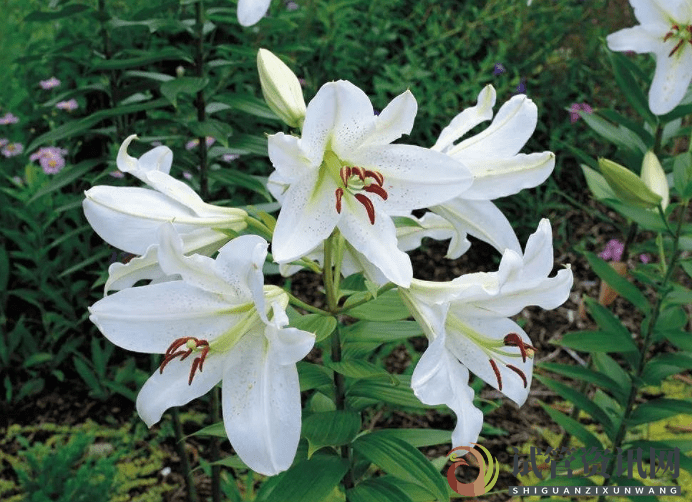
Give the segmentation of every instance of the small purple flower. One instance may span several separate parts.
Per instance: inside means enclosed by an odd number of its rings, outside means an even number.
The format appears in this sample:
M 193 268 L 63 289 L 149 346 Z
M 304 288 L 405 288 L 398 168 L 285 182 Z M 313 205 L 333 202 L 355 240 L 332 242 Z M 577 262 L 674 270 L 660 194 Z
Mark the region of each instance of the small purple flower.
M 642 263 L 647 264 L 651 261 L 651 257 L 647 254 L 640 254 L 639 258 Z
M 290 0 L 286 2 L 285 3 L 286 9 L 289 11 L 294 11 L 298 9 L 299 9 L 299 4 L 291 0 Z
M 77 109 L 79 105 L 75 99 L 70 99 L 70 100 L 58 102 L 55 107 L 62 110 L 71 111 Z
M 156 147 L 158 146 L 162 146 L 162 142 L 158 141 L 154 141 L 150 143 L 152 144 L 151 145 Z
M 18 155 L 22 153 L 24 149 L 23 145 L 20 143 L 8 143 L 1 151 L 2 155 L 3 155 L 7 158 L 13 157 Z
M 612 239 L 608 241 L 608 242 L 602 252 L 598 256 L 604 260 L 613 261 L 617 262 L 621 261 L 624 248 L 624 244 L 620 241 L 616 239 Z
M 514 95 L 521 94 L 525 94 L 526 92 L 526 79 L 525 77 L 521 77 L 518 85 L 513 94 Z
M 506 72 L 506 70 L 504 66 L 501 63 L 497 62 L 499 63 L 495 63 L 493 73 L 493 75 L 498 75 Z
M 188 151 L 193 149 L 199 145 L 199 140 L 196 138 L 187 142 L 185 146 L 186 150 L 188 150 Z
M 580 116 L 579 112 L 582 111 L 588 114 L 594 113 L 592 107 L 586 103 L 573 103 L 571 106 L 569 111 L 570 115 L 570 123 L 574 123 L 579 120 Z
M 37 151 L 33 153 L 30 157 L 30 161 L 34 161 L 39 160 L 44 157 L 57 156 L 64 156 L 68 154 L 68 150 L 57 147 L 51 147 L 42 147 Z
M 0 138 L 0 148 L 5 147 L 9 142 L 10 141 L 6 138 Z
M 118 170 L 114 170 L 114 171 L 109 172 L 109 175 L 115 178 L 121 179 L 119 178 L 124 178 L 124 173 Z
M 14 116 L 11 112 L 7 112 L 4 116 L 0 117 L 0 125 L 5 125 L 18 123 L 19 121 L 18 117 Z
M 240 155 L 236 154 L 225 154 L 222 156 L 222 160 L 223 160 L 230 163 L 231 162 L 232 162 L 240 157 Z
M 39 163 L 46 174 L 57 174 L 64 168 L 65 164 L 65 160 L 62 156 L 51 153 L 52 154 L 45 155 L 39 159 Z
M 184 171 L 182 174 L 185 179 L 187 180 L 191 180 L 193 177 L 192 173 L 191 173 L 188 171 Z
M 40 81 L 40 85 L 44 90 L 48 90 L 52 89 L 61 85 L 61 81 L 56 78 L 57 77 L 52 76 L 50 79 L 46 80 L 42 80 Z
M 13 178 L 12 176 L 12 180 L 15 184 L 19 186 L 23 186 L 24 184 L 24 180 L 19 176 L 14 176 Z

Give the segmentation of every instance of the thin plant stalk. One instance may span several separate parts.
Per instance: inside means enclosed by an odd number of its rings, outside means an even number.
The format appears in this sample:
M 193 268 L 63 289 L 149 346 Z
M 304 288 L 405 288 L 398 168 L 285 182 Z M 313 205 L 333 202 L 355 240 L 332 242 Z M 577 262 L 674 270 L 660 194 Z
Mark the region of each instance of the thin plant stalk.
M 196 69 L 198 78 L 203 79 L 205 74 L 204 69 L 204 36 L 203 32 L 204 20 L 204 9 L 203 0 L 200 0 L 195 3 L 196 27 L 197 34 L 196 45 Z M 208 194 L 207 151 L 206 137 L 200 135 L 199 139 L 200 183 L 200 191 L 203 199 L 208 199 Z M 199 124 L 203 124 L 206 119 L 206 104 L 205 100 L 204 89 L 200 89 L 197 93 L 196 97 L 197 119 Z
M 221 466 L 215 463 L 220 459 L 220 441 L 218 437 L 212 435 L 210 442 L 210 451 L 212 464 L 211 469 L 212 484 L 211 482 L 212 500 L 214 502 L 221 502 Z M 220 417 L 220 395 L 218 387 L 213 387 L 211 394 L 211 423 L 215 423 Z
M 173 424 L 175 438 L 184 478 L 186 484 L 189 502 L 198 502 L 199 500 L 196 490 L 193 477 L 192 472 L 185 447 L 185 441 L 177 408 L 172 408 L 171 413 Z

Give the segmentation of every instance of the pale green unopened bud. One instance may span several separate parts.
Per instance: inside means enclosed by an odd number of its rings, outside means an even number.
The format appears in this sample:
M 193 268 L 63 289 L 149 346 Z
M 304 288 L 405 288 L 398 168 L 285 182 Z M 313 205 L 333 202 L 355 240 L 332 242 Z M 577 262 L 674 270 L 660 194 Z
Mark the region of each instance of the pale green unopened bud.
M 656 208 L 663 198 L 654 192 L 636 175 L 626 168 L 610 160 L 602 158 L 598 160 L 599 166 L 604 177 L 609 185 L 618 197 L 623 201 L 638 206 L 648 208 Z
M 289 67 L 268 50 L 260 49 L 257 58 L 257 62 L 263 95 L 268 106 L 288 125 L 295 128 L 301 127 L 307 110 L 299 80 Z
M 648 188 L 662 198 L 661 205 L 664 210 L 668 206 L 669 200 L 669 188 L 665 173 L 657 157 L 652 151 L 648 151 L 645 155 L 643 161 L 641 173 L 641 178 Z

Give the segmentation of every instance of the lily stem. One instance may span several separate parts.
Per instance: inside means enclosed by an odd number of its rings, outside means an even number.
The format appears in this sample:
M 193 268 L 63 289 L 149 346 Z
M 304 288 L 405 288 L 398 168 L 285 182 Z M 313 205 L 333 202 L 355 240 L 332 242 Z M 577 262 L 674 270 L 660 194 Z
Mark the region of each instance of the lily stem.
M 185 441 L 177 408 L 171 408 L 171 414 L 173 423 L 174 433 L 182 470 L 187 489 L 189 502 L 198 502 L 199 500 L 196 490 L 185 446 Z
M 212 502 L 221 502 L 221 485 L 220 481 L 221 477 L 221 465 L 214 465 L 220 458 L 220 442 L 218 437 L 212 436 L 210 443 L 210 449 L 212 466 L 211 467 L 211 480 Z M 211 393 L 211 424 L 215 423 L 220 417 L 220 403 L 219 388 L 214 386 Z

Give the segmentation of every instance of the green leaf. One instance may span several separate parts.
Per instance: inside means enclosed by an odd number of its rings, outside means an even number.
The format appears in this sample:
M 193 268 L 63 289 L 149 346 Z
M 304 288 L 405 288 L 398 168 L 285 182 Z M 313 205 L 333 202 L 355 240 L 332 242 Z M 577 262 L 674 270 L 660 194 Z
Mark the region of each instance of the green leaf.
M 354 451 L 371 461 L 387 473 L 407 481 L 418 484 L 426 489 L 440 501 L 449 501 L 449 490 L 447 482 L 422 453 L 412 446 L 400 439 L 376 432 L 361 436 L 352 443 Z
M 603 201 L 605 203 L 625 217 L 639 224 L 644 229 L 659 232 L 666 232 L 666 227 L 661 218 L 655 210 L 651 210 L 640 207 L 636 207 L 617 200 L 608 199 Z
M 224 421 L 220 421 L 205 427 L 193 433 L 188 435 L 187 437 L 194 436 L 207 436 L 224 438 L 228 437 L 227 436 L 223 422 Z
M 76 356 L 74 356 L 73 361 L 75 368 L 78 373 L 91 389 L 95 393 L 99 394 L 103 392 L 100 384 L 95 374 L 86 364 L 86 363 Z
M 306 361 L 298 361 L 297 366 L 299 374 L 301 392 L 326 386 L 330 388 L 333 384 L 331 373 L 327 369 L 320 365 L 313 364 Z
M 309 444 L 308 451 L 308 459 L 312 456 L 314 452 L 325 446 L 338 446 L 350 443 L 357 435 L 361 427 L 361 419 L 359 414 L 351 411 L 336 410 L 319 413 L 315 413 L 303 419 L 302 430 L 302 435 L 307 439 Z
M 346 313 L 351 316 L 360 319 L 371 321 L 396 321 L 408 318 L 410 314 L 397 292 L 393 290 L 389 290 L 382 294 L 376 299 L 354 308 L 347 310 Z
M 591 383 L 600 387 L 614 394 L 619 400 L 626 399 L 629 390 L 622 387 L 612 379 L 603 373 L 590 368 L 568 364 L 546 362 L 544 363 L 539 363 L 538 367 L 567 377 Z
M 624 345 L 629 346 L 631 351 L 638 351 L 637 347 L 634 343 L 630 332 L 613 313 L 592 298 L 586 297 L 585 300 L 589 312 L 600 328 L 611 336 L 621 340 Z
M 677 331 L 670 331 L 665 333 L 664 336 L 674 345 L 679 348 L 683 350 L 692 352 L 692 337 L 689 331 L 683 331 L 679 330 Z
M 576 438 L 588 447 L 594 447 L 602 450 L 603 446 L 598 438 L 581 424 L 575 420 L 552 408 L 546 404 L 539 401 L 539 403 L 550 417 L 567 432 Z
M 612 333 L 601 331 L 579 331 L 564 334 L 562 339 L 553 343 L 571 348 L 575 350 L 586 352 L 627 352 L 637 350 L 630 338 L 629 343 Z
M 582 164 L 581 167 L 588 186 L 593 195 L 597 200 L 612 199 L 617 199 L 617 196 L 601 173 L 594 169 L 586 165 Z
M 646 384 L 656 386 L 660 385 L 662 380 L 671 375 L 683 372 L 683 371 L 692 369 L 692 355 L 680 353 L 674 354 L 667 353 L 665 354 L 659 354 L 647 362 L 641 377 Z
M 316 341 L 320 341 L 331 335 L 337 327 L 337 322 L 335 318 L 330 316 L 325 316 L 318 314 L 308 314 L 292 318 L 290 321 L 290 326 L 309 332 L 314 333 L 316 337 Z
M 658 398 L 637 406 L 633 411 L 629 418 L 628 423 L 633 426 L 657 421 L 675 416 L 679 414 L 688 413 L 692 412 L 692 401 L 688 400 L 681 400 L 665 398 Z
M 187 127 L 195 137 L 212 137 L 216 139 L 226 147 L 229 146 L 228 138 L 232 135 L 233 131 L 231 127 L 227 124 L 218 120 L 208 118 L 203 122 L 194 121 L 186 122 L 183 125 Z
M 431 429 L 388 429 L 377 432 L 380 434 L 391 437 L 395 437 L 408 443 L 414 447 L 418 448 L 442 444 L 447 444 L 451 442 L 451 432 L 447 430 Z
M 341 458 L 327 455 L 315 455 L 310 459 L 302 461 L 294 465 L 285 472 L 280 480 L 266 498 L 266 502 L 322 502 L 340 482 L 349 467 L 347 461 Z
M 611 51 L 607 51 L 608 56 L 612 67 L 615 79 L 622 93 L 642 118 L 643 118 L 652 125 L 657 123 L 657 119 L 650 110 L 647 97 L 638 84 L 631 70 L 630 63 L 624 55 Z
M 665 309 L 660 314 L 654 327 L 654 333 L 683 329 L 688 324 L 688 316 L 684 309 L 679 304 Z M 666 296 L 666 300 L 668 300 L 668 296 Z
M 342 329 L 342 338 L 345 343 L 354 342 L 381 342 L 381 343 L 398 341 L 418 336 L 422 336 L 423 332 L 417 322 L 413 321 L 397 321 L 389 322 L 367 321 L 360 321 Z
M 597 113 L 587 114 L 585 113 L 580 116 L 592 130 L 609 142 L 614 144 L 619 147 L 629 151 L 644 154 L 648 149 L 640 137 L 635 133 L 626 127 L 614 125 L 603 118 Z
M 227 105 L 236 110 L 244 112 L 257 117 L 274 120 L 280 120 L 277 116 L 266 104 L 263 100 L 247 94 L 227 94 L 225 95 L 215 97 L 218 101 Z
M 22 365 L 25 369 L 35 365 L 44 363 L 49 361 L 53 358 L 52 354 L 44 352 L 39 352 L 31 355 L 25 359 Z
M 160 85 L 160 92 L 177 108 L 177 96 L 182 93 L 192 95 L 205 88 L 209 81 L 209 78 L 187 77 L 182 77 L 172 80 L 166 81 Z
M 688 152 L 685 152 L 676 156 L 674 162 L 673 174 L 674 184 L 675 188 L 683 199 L 687 199 L 692 197 L 692 153 Z
M 173 47 L 160 47 L 153 51 L 131 51 L 139 55 L 134 57 L 123 59 L 105 59 L 95 61 L 92 65 L 92 70 L 121 70 L 140 67 L 148 67 L 149 65 L 156 64 L 166 61 L 181 61 L 192 62 L 191 58 L 187 57 L 184 52 Z
M 383 402 L 399 406 L 411 408 L 421 408 L 426 409 L 431 407 L 420 402 L 415 396 L 410 386 L 410 377 L 406 377 L 402 375 L 391 375 L 400 383 L 397 385 L 393 385 L 389 382 L 378 380 L 370 380 L 358 381 L 357 384 L 350 386 L 347 391 L 348 397 L 360 397 L 367 398 L 374 403 Z
M 88 10 L 92 10 L 92 8 L 87 5 L 81 4 L 69 4 L 60 10 L 54 11 L 33 11 L 24 18 L 24 22 L 39 21 L 43 22 L 48 21 L 52 21 L 76 15 Z
M 346 361 L 334 362 L 325 362 L 325 366 L 334 371 L 350 378 L 361 379 L 380 378 L 389 379 L 393 379 L 392 375 L 383 368 L 370 362 L 360 359 L 351 359 Z
M 592 362 L 595 369 L 617 383 L 617 389 L 620 393 L 614 395 L 619 398 L 618 401 L 623 405 L 627 402 L 631 387 L 631 380 L 629 375 L 621 366 L 621 365 L 608 355 L 604 353 L 592 353 Z
M 551 379 L 537 375 L 533 376 L 563 398 L 569 401 L 588 414 L 593 418 L 603 425 L 609 435 L 613 428 L 613 424 L 606 412 L 599 407 L 596 403 L 585 395 L 566 385 Z
M 641 311 L 645 313 L 649 312 L 649 303 L 641 291 L 626 279 L 618 274 L 608 263 L 593 253 L 585 252 L 584 254 L 592 269 L 602 280 L 606 282 L 620 295 L 629 301 Z
M 411 502 L 412 500 L 404 491 L 395 484 L 387 480 L 383 481 L 384 477 L 367 479 L 345 493 L 349 502 Z

